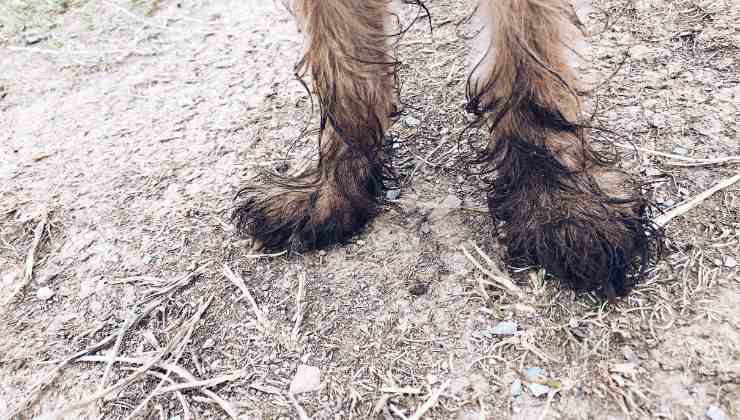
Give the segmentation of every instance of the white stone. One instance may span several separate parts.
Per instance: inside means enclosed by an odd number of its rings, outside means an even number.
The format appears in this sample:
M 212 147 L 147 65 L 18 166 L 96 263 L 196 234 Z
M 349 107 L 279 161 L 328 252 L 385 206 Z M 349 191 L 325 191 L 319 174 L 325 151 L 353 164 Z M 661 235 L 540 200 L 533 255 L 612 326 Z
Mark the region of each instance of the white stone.
M 290 392 L 293 394 L 316 391 L 320 388 L 320 371 L 317 367 L 306 365 L 300 365 L 297 370 L 295 375 L 290 385 Z

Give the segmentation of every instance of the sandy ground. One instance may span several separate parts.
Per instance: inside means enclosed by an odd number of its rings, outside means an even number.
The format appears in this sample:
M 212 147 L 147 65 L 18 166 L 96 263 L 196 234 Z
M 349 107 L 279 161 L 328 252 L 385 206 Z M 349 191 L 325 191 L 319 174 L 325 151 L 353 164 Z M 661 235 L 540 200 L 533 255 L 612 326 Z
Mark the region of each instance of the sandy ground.
M 505 267 L 479 192 L 482 181 L 461 171 L 459 137 L 469 120 L 463 110 L 470 26 L 458 24 L 471 9 L 456 0 L 430 1 L 434 33 L 420 21 L 398 45 L 404 112 L 391 132 L 402 191 L 384 202 L 372 223 L 349 243 L 319 252 L 261 257 L 250 255 L 251 239 L 237 237 L 228 219 L 234 193 L 262 170 L 289 170 L 315 154 L 314 139 L 298 137 L 311 122 L 310 100 L 292 73 L 302 45 L 290 15 L 270 1 L 8 1 L 0 2 L 0 306 L 0 419 L 26 419 L 71 406 L 131 375 L 144 363 L 161 363 L 64 418 L 124 419 L 140 404 L 136 417 L 164 419 L 229 418 L 223 407 L 243 419 L 337 418 L 409 418 L 427 401 L 433 403 L 425 419 L 740 419 L 740 183 L 726 188 L 668 225 L 669 249 L 634 292 L 615 306 L 561 289 L 535 268 Z M 648 192 L 662 212 L 740 171 L 740 164 L 679 166 L 680 161 L 651 150 L 698 159 L 739 155 L 740 18 L 735 0 L 608 0 L 578 7 L 588 28 L 594 67 L 583 71 L 594 87 L 588 106 L 598 106 L 598 123 L 648 151 L 625 150 L 624 166 L 644 176 Z M 463 245 L 489 273 L 508 272 L 524 293 L 508 293 L 485 283 L 492 281 L 462 252 Z M 103 385 L 104 355 L 113 355 L 112 340 L 121 329 L 120 357 Z M 55 371 L 62 359 L 110 337 L 103 347 Z M 11 292 L 23 284 L 29 252 L 33 254 L 31 281 L 8 303 Z M 156 387 L 214 379 L 154 395 Z M 245 282 L 240 289 L 223 271 L 226 266 Z M 400 15 L 408 23 L 417 12 L 409 6 Z M 291 394 L 291 383 L 313 390 Z M 491 260 L 474 251 L 475 243 Z

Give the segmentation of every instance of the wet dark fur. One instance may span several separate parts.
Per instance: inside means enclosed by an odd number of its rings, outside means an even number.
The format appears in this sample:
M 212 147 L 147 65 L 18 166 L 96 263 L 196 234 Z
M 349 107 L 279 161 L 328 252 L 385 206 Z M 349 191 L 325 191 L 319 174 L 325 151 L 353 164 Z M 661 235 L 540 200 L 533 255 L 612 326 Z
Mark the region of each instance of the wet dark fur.
M 487 192 L 490 211 L 494 219 L 502 222 L 511 260 L 540 264 L 574 289 L 599 291 L 610 299 L 626 294 L 647 266 L 651 243 L 660 244 L 660 234 L 645 216 L 645 204 L 638 183 L 590 146 L 586 128 L 580 124 L 581 114 L 574 73 L 561 56 L 572 26 L 572 10 L 566 0 L 480 0 L 478 7 L 488 29 L 487 51 L 468 81 L 468 110 L 490 129 L 490 142 L 475 161 L 498 176 Z M 259 244 L 272 248 L 309 249 L 341 242 L 361 228 L 371 217 L 384 182 L 383 138 L 394 108 L 393 86 L 396 63 L 390 55 L 384 20 L 389 14 L 387 0 L 293 0 L 290 5 L 307 40 L 306 53 L 297 66 L 299 76 L 310 72 L 321 115 L 319 142 L 320 158 L 316 167 L 290 177 L 273 175 L 239 192 L 234 218 L 239 231 L 255 237 Z M 640 275 L 628 275 L 634 267 Z
M 580 117 L 580 107 L 573 85 L 575 77 L 559 55 L 564 41 L 563 25 L 569 25 L 567 3 L 556 0 L 498 0 L 491 8 L 489 18 L 495 14 L 488 51 L 479 66 L 488 66 L 468 80 L 468 110 L 488 124 L 491 138 L 489 145 L 477 158 L 476 162 L 499 174 L 488 192 L 489 209 L 494 219 L 505 222 L 503 230 L 511 259 L 541 265 L 567 285 L 579 290 L 597 290 L 610 299 L 625 295 L 643 272 L 649 260 L 651 242 L 660 247 L 660 233 L 645 216 L 645 202 L 636 181 L 591 147 L 586 138 L 587 130 L 577 122 Z M 638 276 L 628 277 L 631 268 L 637 268 Z M 530 26 L 520 24 L 525 15 Z
M 239 204 L 233 214 L 238 229 L 260 240 L 262 246 L 272 249 L 287 246 L 295 250 L 318 248 L 341 242 L 364 226 L 373 214 L 378 196 L 383 188 L 383 166 L 381 162 L 370 162 L 366 156 L 359 156 L 354 159 L 346 159 L 335 165 L 319 165 L 318 170 L 313 170 L 294 178 L 269 175 L 260 186 L 243 188 L 238 194 Z M 322 188 L 327 178 L 342 179 L 329 189 Z M 262 185 L 269 185 L 269 192 L 265 192 Z M 321 206 L 322 201 L 328 204 Z
M 516 262 L 540 264 L 564 283 L 578 290 L 598 290 L 611 299 L 617 296 L 624 296 L 637 279 L 627 277 L 630 268 L 636 268 L 641 272 L 648 262 L 650 242 L 658 238 L 658 233 L 644 216 L 644 205 L 638 197 L 620 201 L 602 191 L 587 171 L 571 172 L 565 168 L 544 147 L 535 147 L 519 138 L 499 138 L 500 148 L 493 149 L 486 159 L 497 168 L 499 176 L 488 192 L 489 209 L 494 219 L 506 222 L 503 229 L 510 258 Z

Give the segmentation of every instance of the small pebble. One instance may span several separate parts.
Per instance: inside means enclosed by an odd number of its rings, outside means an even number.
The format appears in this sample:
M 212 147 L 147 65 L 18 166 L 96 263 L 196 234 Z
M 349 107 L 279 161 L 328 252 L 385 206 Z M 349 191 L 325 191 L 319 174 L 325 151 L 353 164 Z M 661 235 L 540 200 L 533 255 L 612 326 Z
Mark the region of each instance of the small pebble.
M 386 193 L 386 198 L 389 200 L 397 200 L 400 196 L 400 190 L 398 189 L 391 189 L 393 190 L 388 190 Z
M 54 296 L 55 293 L 51 288 L 47 287 L 42 287 L 37 290 L 37 297 L 42 300 L 47 300 Z
M 622 350 L 623 355 L 624 359 L 630 362 L 634 362 L 638 361 L 638 358 L 632 348 L 628 346 L 624 346 Z
M 736 267 L 738 264 L 738 260 L 733 257 L 729 256 L 725 258 L 725 262 L 724 263 L 725 267 L 732 268 Z

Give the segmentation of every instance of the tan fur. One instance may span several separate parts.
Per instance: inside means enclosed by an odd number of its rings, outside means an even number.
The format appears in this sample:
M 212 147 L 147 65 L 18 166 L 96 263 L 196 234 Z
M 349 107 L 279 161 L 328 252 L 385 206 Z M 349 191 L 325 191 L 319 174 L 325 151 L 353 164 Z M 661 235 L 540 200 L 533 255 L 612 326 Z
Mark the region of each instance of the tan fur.
M 576 82 L 576 78 L 563 53 L 563 46 L 575 43 L 578 33 L 566 17 L 570 14 L 571 5 L 566 1 L 560 0 L 481 0 L 478 8 L 483 24 L 487 26 L 486 54 L 474 76 L 477 85 L 481 88 L 495 75 L 500 77 L 496 94 L 502 97 L 511 96 L 510 88 L 516 76 L 517 66 L 531 62 L 539 62 L 547 66 L 541 67 L 527 65 L 523 70 L 528 72 L 527 78 L 532 85 L 532 91 L 540 101 L 547 104 L 560 106 L 567 110 L 570 117 L 575 117 L 577 110 L 577 102 L 567 87 L 552 83 L 552 74 L 556 74 L 573 88 Z
M 295 3 L 306 33 L 306 53 L 296 68 L 301 75 L 308 73 L 312 76 L 315 92 L 322 101 L 321 105 L 330 108 L 336 127 L 330 124 L 322 134 L 329 142 L 324 150 L 331 153 L 343 153 L 333 149 L 333 142 L 337 142 L 336 129 L 343 131 L 345 136 L 362 143 L 367 147 L 379 145 L 373 143 L 362 130 L 369 128 L 386 131 L 392 106 L 393 59 L 389 52 L 388 38 L 385 26 L 388 4 L 387 0 L 300 0 Z M 384 65 L 367 63 L 390 63 Z
M 389 52 L 388 38 L 385 26 L 389 6 L 387 0 L 294 0 L 290 6 L 305 36 L 305 54 L 296 67 L 299 76 L 310 76 L 321 114 L 319 141 L 320 159 L 317 167 L 293 177 L 272 179 L 263 185 L 245 188 L 240 194 L 243 200 L 235 215 L 241 229 L 253 234 L 268 245 L 279 245 L 288 241 L 299 247 L 335 242 L 354 232 L 368 219 L 382 180 L 382 141 L 393 107 L 393 84 L 394 64 Z
M 569 2 L 562 0 L 481 0 L 479 8 L 484 24 L 488 26 L 488 49 L 473 77 L 474 89 L 483 93 L 483 100 L 487 102 L 495 99 L 511 97 L 516 77 L 523 78 L 534 101 L 549 109 L 558 109 L 569 121 L 575 121 L 580 115 L 579 101 L 575 93 L 577 79 L 564 54 L 564 46 L 574 44 L 578 33 L 568 19 L 571 7 Z M 496 129 L 500 136 L 532 137 L 528 131 L 541 129 L 527 124 L 519 119 L 517 113 L 507 113 Z M 578 148 L 571 139 L 554 136 L 546 141 L 551 149 L 561 151 L 565 154 L 576 153 Z M 486 84 L 495 80 L 494 89 L 487 89 Z

